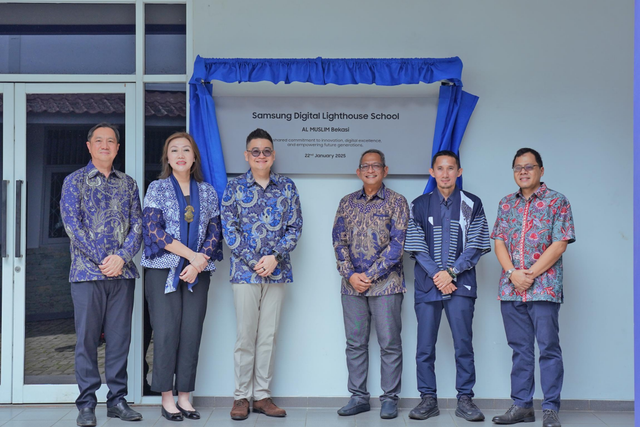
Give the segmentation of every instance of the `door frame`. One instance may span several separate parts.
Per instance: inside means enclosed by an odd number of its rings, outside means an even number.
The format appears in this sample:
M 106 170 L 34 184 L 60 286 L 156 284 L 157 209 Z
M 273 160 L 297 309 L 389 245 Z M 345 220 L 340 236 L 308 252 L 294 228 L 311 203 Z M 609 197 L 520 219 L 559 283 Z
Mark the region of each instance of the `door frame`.
M 14 307 L 13 301 L 14 293 L 14 285 L 13 281 L 14 265 L 13 251 L 14 247 L 15 213 L 15 195 L 13 175 L 14 149 L 14 108 L 15 92 L 13 84 L 5 83 L 0 83 L 0 93 L 3 97 L 3 148 L 2 180 L 7 181 L 6 196 L 6 212 L 0 212 L 0 216 L 6 217 L 6 239 L 4 243 L 6 247 L 6 256 L 1 258 L 2 268 L 2 306 L 1 317 L 0 386 L 0 403 L 8 403 L 12 402 L 12 379 L 13 371 L 12 362 Z M 1 202 L 0 209 L 3 209 Z M 0 194 L 4 190 L 0 189 Z
M 136 178 L 139 167 L 136 152 L 136 107 L 136 83 L 55 83 L 51 84 L 31 83 L 16 83 L 14 93 L 14 123 L 15 132 L 12 146 L 14 151 L 9 163 L 13 176 L 10 194 L 15 198 L 16 191 L 15 182 L 21 180 L 25 183 L 21 194 L 22 210 L 20 221 L 20 246 L 23 257 L 16 257 L 12 253 L 13 309 L 12 318 L 13 322 L 12 387 L 12 403 L 73 403 L 78 395 L 78 384 L 24 384 L 24 378 L 26 299 L 26 243 L 27 191 L 28 187 L 27 176 L 27 94 L 120 93 L 125 94 L 125 140 L 130 142 L 125 146 L 126 168 L 125 173 Z M 129 400 L 138 402 L 141 397 L 141 363 L 135 363 L 134 344 L 129 351 L 128 378 Z M 107 388 L 104 383 L 96 394 L 100 403 L 106 401 Z M 132 333 L 132 343 L 141 340 L 139 329 L 134 323 Z M 141 297 L 141 281 L 136 280 L 136 299 Z M 7 174 L 7 157 L 5 157 L 5 177 Z M 96 123 L 100 122 L 100 116 L 96 114 Z M 15 228 L 8 234 L 16 235 Z M 7 318 L 3 309 L 3 321 Z M 8 301 L 3 298 L 3 306 Z M 8 212 L 16 212 L 14 208 Z M 3 342 L 3 355 L 5 347 Z

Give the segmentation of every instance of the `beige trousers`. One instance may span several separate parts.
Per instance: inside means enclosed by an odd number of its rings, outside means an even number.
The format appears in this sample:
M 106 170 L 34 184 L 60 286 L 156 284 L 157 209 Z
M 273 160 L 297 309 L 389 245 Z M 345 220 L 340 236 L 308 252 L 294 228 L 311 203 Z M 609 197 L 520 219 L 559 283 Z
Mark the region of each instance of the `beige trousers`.
M 282 304 L 285 293 L 285 283 L 267 284 L 241 284 L 232 284 L 234 296 L 237 326 L 237 338 L 234 353 L 234 362 L 236 387 L 233 399 L 238 400 L 244 398 L 258 400 L 271 397 L 270 384 L 273 375 L 275 351 Z

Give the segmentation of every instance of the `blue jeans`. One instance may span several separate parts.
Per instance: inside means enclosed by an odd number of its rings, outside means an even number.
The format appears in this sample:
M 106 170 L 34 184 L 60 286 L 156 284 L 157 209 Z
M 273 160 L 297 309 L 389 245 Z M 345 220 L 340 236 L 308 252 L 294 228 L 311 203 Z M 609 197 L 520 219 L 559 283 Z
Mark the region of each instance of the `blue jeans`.
M 447 317 L 451 329 L 455 352 L 457 397 L 464 395 L 474 397 L 473 389 L 476 379 L 475 373 L 474 352 L 472 342 L 472 323 L 474 311 L 475 298 L 452 295 L 450 299 L 432 302 L 416 303 L 415 308 L 418 324 L 418 334 L 416 360 L 418 389 L 422 397 L 428 395 L 437 396 L 437 391 L 435 370 L 436 350 L 436 344 L 443 309 Z
M 535 384 L 534 380 L 535 366 L 534 340 L 537 340 L 540 354 L 539 362 L 541 386 L 544 397 L 541 408 L 558 411 L 560 407 L 560 396 L 562 387 L 564 370 L 561 350 L 559 340 L 559 316 L 560 304 L 546 301 L 523 302 L 515 301 L 503 301 L 500 305 L 508 344 L 513 349 L 511 380 L 511 397 L 517 406 L 527 408 L 532 407 Z

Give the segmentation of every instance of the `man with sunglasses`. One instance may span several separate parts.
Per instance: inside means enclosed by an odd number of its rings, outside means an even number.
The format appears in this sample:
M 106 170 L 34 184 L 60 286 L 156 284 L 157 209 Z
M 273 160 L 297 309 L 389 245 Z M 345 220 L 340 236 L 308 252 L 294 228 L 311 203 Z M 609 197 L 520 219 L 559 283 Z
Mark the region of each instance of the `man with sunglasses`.
M 430 173 L 436 182 L 436 189 L 415 199 L 412 204 L 405 248 L 415 259 L 415 308 L 418 324 L 418 335 L 416 359 L 418 389 L 421 395 L 421 403 L 408 413 L 410 418 L 422 420 L 439 415 L 435 369 L 436 347 L 442 312 L 446 314 L 452 335 L 455 352 L 457 403 L 455 415 L 470 421 L 482 421 L 485 417 L 473 401 L 475 380 L 475 365 L 472 341 L 473 332 L 472 327 L 477 288 L 475 267 L 481 257 L 491 249 L 487 222 L 481 200 L 473 194 L 458 188 L 455 181 L 463 174 L 458 155 L 451 151 L 445 150 L 435 154 L 432 159 Z
M 570 203 L 565 196 L 547 187 L 541 180 L 544 173 L 543 163 L 539 152 L 530 148 L 521 148 L 516 154 L 512 163 L 515 182 L 520 190 L 501 199 L 491 238 L 495 240 L 495 252 L 503 270 L 499 284 L 499 298 L 507 341 L 513 352 L 511 378 L 511 396 L 514 403 L 505 414 L 492 418 L 495 424 L 510 424 L 536 421 L 533 407 L 535 359 L 534 340 L 538 342 L 541 387 L 543 392 L 543 427 L 561 427 L 558 415 L 564 370 L 559 338 L 559 310 L 564 298 L 562 255 L 569 244 L 576 240 Z
M 338 270 L 342 277 L 341 294 L 347 346 L 348 389 L 351 394 L 349 402 L 337 411 L 340 416 L 348 416 L 371 410 L 367 389 L 368 359 L 368 346 L 371 324 L 375 327 L 381 351 L 381 385 L 382 389 L 380 417 L 386 419 L 398 417 L 397 404 L 401 386 L 402 362 L 401 323 L 401 306 L 405 290 L 402 259 L 409 212 L 406 199 L 383 184 L 388 171 L 382 151 L 371 149 L 361 155 L 357 174 L 364 184 L 361 189 L 344 197 L 340 203 L 335 217 L 332 235 Z
M 237 337 L 234 353 L 235 383 L 234 402 L 230 415 L 233 420 L 247 419 L 249 412 L 249 400 L 253 399 L 253 411 L 274 417 L 286 417 L 286 411 L 276 406 L 271 399 L 270 385 L 273 375 L 275 346 L 282 304 L 285 293 L 285 284 L 293 282 L 290 254 L 296 246 L 302 230 L 302 217 L 298 193 L 293 181 L 272 171 L 276 153 L 274 149 L 272 137 L 264 129 L 256 129 L 247 136 L 244 158 L 249 164 L 250 170 L 228 182 L 222 200 L 221 216 L 224 238 L 231 250 L 230 268 L 237 322 Z

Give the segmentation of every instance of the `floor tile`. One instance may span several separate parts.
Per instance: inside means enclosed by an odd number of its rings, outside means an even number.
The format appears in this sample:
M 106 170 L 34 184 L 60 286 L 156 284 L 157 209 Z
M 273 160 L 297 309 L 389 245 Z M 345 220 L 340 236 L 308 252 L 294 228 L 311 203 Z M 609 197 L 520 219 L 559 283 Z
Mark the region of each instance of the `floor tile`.
M 559 411 L 559 417 L 562 425 L 569 424 L 579 424 L 587 426 L 597 425 L 605 425 L 605 423 L 592 412 L 587 411 L 583 412 L 579 411 Z
M 257 417 L 249 417 L 248 419 L 239 421 L 233 420 L 228 415 L 224 418 L 220 418 L 210 417 L 204 427 L 244 427 L 255 426 L 256 424 Z
M 484 410 L 486 421 L 470 423 L 463 419 L 455 416 L 455 409 L 441 409 L 439 416 L 430 418 L 425 421 L 408 419 L 410 408 L 400 408 L 398 418 L 390 420 L 379 419 L 379 408 L 374 408 L 368 412 L 345 418 L 336 414 L 337 408 L 287 408 L 288 417 L 282 418 L 268 417 L 262 414 L 250 413 L 248 420 L 236 421 L 230 419 L 228 408 L 197 407 L 202 416 L 202 420 L 185 420 L 181 427 L 254 427 L 357 427 L 361 426 L 374 427 L 399 427 L 403 426 L 428 427 L 450 427 L 493 426 L 491 419 L 494 415 L 503 414 L 503 410 Z M 61 405 L 57 406 L 0 406 L 0 427 L 74 427 L 77 411 L 74 405 Z M 617 427 L 630 427 L 634 425 L 634 413 L 613 411 L 561 411 L 560 416 L 563 427 L 596 427 L 600 426 Z M 132 406 L 143 415 L 144 420 L 133 423 L 125 423 L 120 420 L 106 418 L 106 406 L 98 405 L 96 412 L 99 427 L 177 427 L 176 423 L 161 418 L 159 406 Z M 536 426 L 542 422 L 542 411 L 536 411 Z
M 45 407 L 41 408 L 29 407 L 11 419 L 17 421 L 34 420 L 32 421 L 41 420 L 47 420 L 51 423 L 56 422 L 72 412 L 76 412 L 75 408 L 67 407 Z
M 283 418 L 279 419 L 263 417 L 262 418 L 258 418 L 255 425 L 258 427 L 262 426 L 263 427 L 271 427 L 269 426 L 275 427 L 279 426 L 288 427 L 305 427 L 306 423 L 306 419 L 291 419 Z
M 594 412 L 595 416 L 602 420 L 605 424 L 610 425 L 618 425 L 628 423 L 634 424 L 634 412 Z
M 452 411 L 447 409 L 440 409 L 440 415 L 423 420 L 415 420 L 408 417 L 408 411 L 404 418 L 407 426 L 415 426 L 417 427 L 422 425 L 418 423 L 428 423 L 426 424 L 421 424 L 430 427 L 443 427 L 456 426 L 456 422 L 452 416 Z M 473 423 L 474 426 L 478 425 L 477 423 Z
M 2 423 L 2 427 L 50 427 L 57 421 L 47 420 L 39 419 L 41 420 L 10 420 L 3 424 Z
M 10 420 L 22 412 L 26 409 L 25 407 L 15 406 L 4 406 L 0 407 L 0 421 Z
M 74 419 L 62 419 L 58 421 L 53 424 L 50 425 L 53 427 L 75 427 L 77 426 L 75 417 Z M 101 419 L 99 417 L 97 420 L 97 427 L 108 425 L 109 419 L 105 417 Z M 114 424 L 109 424 L 112 425 Z

